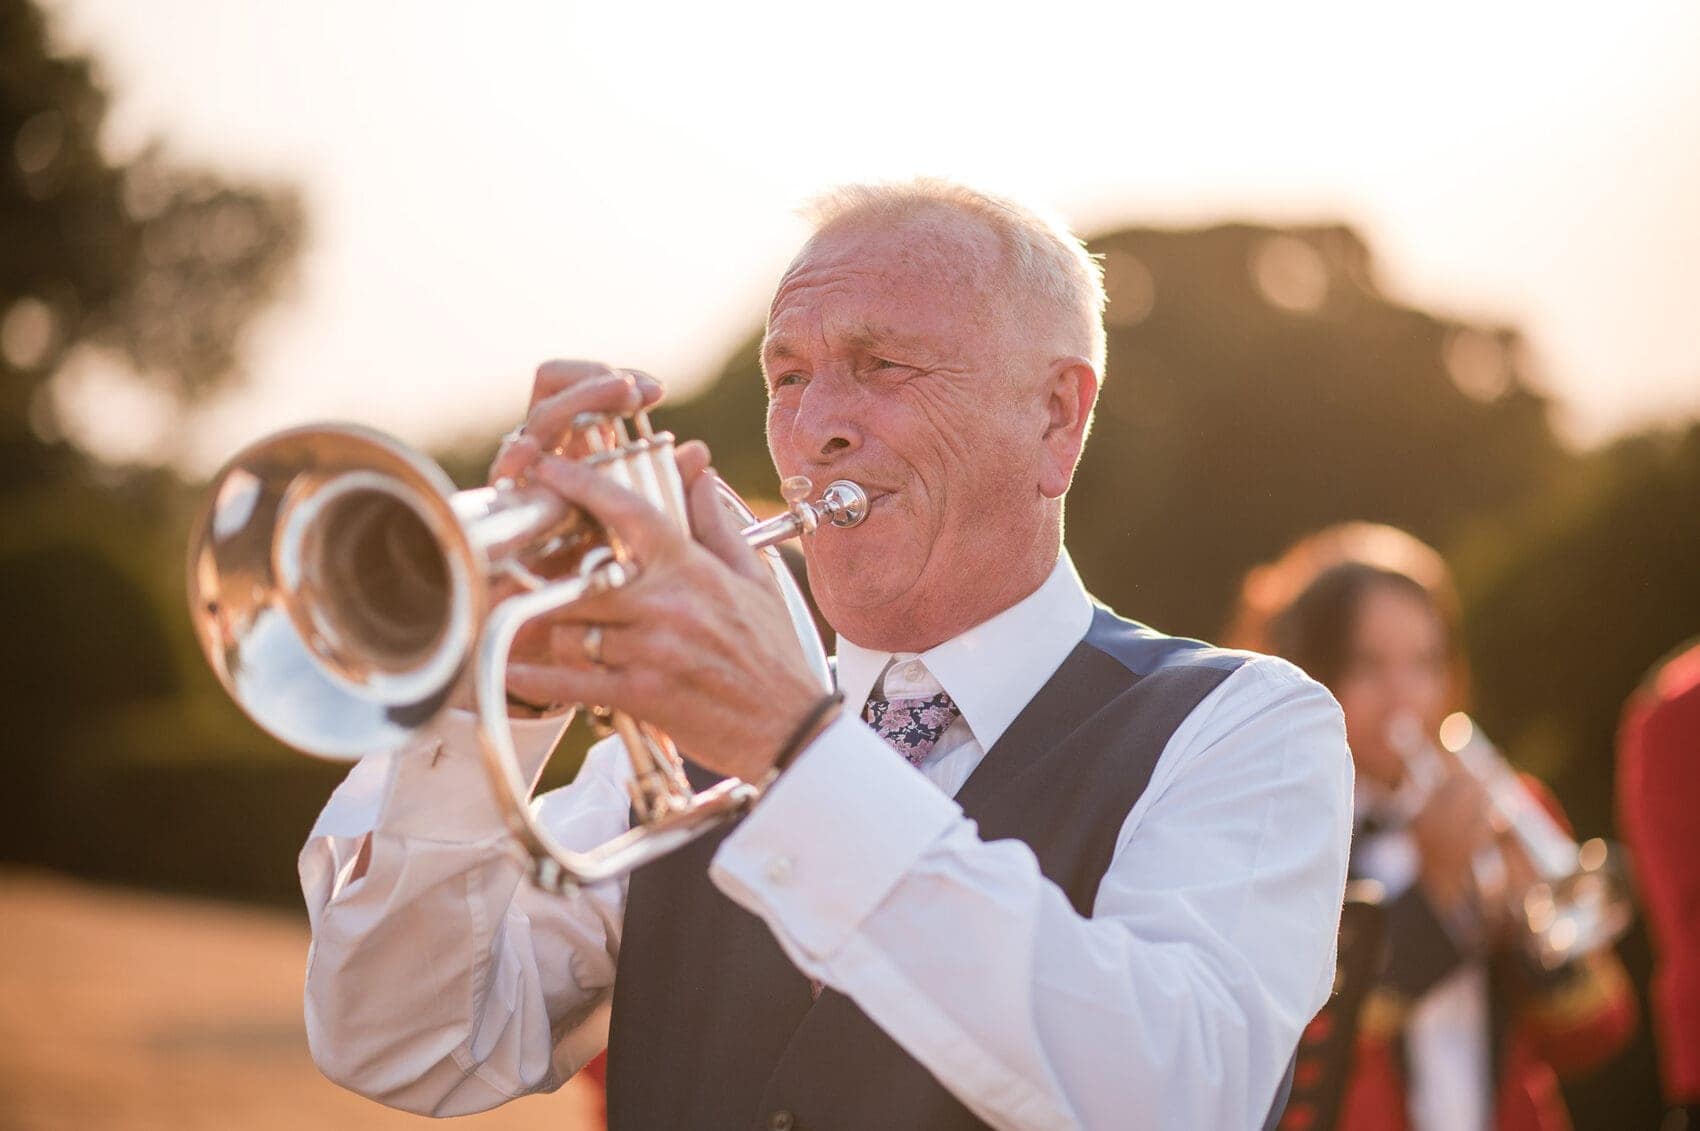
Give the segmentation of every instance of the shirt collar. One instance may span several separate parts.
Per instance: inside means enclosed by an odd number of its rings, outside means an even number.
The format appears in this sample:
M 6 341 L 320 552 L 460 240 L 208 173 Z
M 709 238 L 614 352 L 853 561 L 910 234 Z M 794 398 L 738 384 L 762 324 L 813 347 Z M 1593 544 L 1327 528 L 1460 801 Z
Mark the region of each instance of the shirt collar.
M 1092 604 L 1065 550 L 1044 582 L 1033 593 L 982 623 L 925 652 L 918 657 L 952 697 L 982 749 L 989 750 L 1084 636 L 1092 621 Z M 860 709 L 889 663 L 916 655 L 868 649 L 840 636 L 837 651 L 838 684 L 847 702 Z

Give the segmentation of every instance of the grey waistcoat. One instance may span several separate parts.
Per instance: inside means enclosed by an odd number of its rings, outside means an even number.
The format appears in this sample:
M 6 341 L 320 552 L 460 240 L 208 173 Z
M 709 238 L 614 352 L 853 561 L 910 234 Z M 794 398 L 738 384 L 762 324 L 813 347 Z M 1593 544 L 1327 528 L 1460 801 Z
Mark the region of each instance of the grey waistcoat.
M 640 870 L 630 879 L 613 1004 L 607 1084 L 612 1131 L 695 1129 L 838 1131 L 980 1128 L 985 1126 L 846 997 L 829 989 L 813 1002 L 808 981 L 788 961 L 763 922 L 726 899 L 706 877 L 709 861 L 726 832 L 721 831 Z M 984 839 L 1019 838 L 1033 848 L 1043 873 L 1060 887 L 1080 914 L 1088 917 L 1126 815 L 1145 789 L 1159 756 L 1178 725 L 1248 656 L 1160 634 L 1098 608 L 1085 637 L 989 751 L 955 797 Z M 692 768 L 693 785 L 700 788 L 715 779 Z

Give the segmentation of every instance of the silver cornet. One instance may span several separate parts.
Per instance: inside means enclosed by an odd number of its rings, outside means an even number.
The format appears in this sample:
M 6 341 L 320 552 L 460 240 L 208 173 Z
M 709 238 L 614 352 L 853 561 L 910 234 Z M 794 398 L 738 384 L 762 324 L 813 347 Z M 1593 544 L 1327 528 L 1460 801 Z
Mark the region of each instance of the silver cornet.
M 204 653 L 224 687 L 259 726 L 287 744 L 320 757 L 343 761 L 399 746 L 436 717 L 470 667 L 481 744 L 494 793 L 510 829 L 533 859 L 532 879 L 549 891 L 609 879 L 678 847 L 746 809 L 760 790 L 735 778 L 693 793 L 675 745 L 660 729 L 616 711 L 597 711 L 620 736 L 633 764 L 631 831 L 587 853 L 561 846 L 531 814 L 533 780 L 521 767 L 508 721 L 505 676 L 513 641 L 525 623 L 627 583 L 642 569 L 616 537 L 580 509 L 544 488 L 511 482 L 460 492 L 436 464 L 384 434 L 354 426 L 312 426 L 280 432 L 240 452 L 217 475 L 188 547 L 188 604 Z M 787 512 L 760 524 L 736 494 L 719 482 L 723 503 L 746 523 L 743 534 L 769 565 L 814 676 L 829 691 L 831 675 L 806 602 L 773 546 L 826 524 L 852 528 L 867 516 L 868 499 L 859 485 L 839 479 L 814 500 L 808 479 L 783 484 Z M 686 503 L 670 433 L 654 431 L 642 411 L 628 418 L 594 413 L 579 417 L 560 452 L 588 451 L 587 462 L 648 501 L 689 535 Z M 518 594 L 494 601 L 498 579 L 518 584 Z
M 1399 720 L 1391 730 L 1392 745 L 1404 759 L 1413 794 L 1400 800 L 1413 813 L 1440 782 L 1444 748 L 1486 790 L 1496 824 L 1508 833 L 1530 862 L 1537 879 L 1521 890 L 1511 890 L 1503 854 L 1497 849 L 1483 850 L 1473 863 L 1471 879 L 1477 899 L 1484 905 L 1504 903 L 1523 950 L 1540 969 L 1553 970 L 1612 945 L 1627 932 L 1635 917 L 1632 899 L 1616 850 L 1601 837 L 1577 844 L 1527 790 L 1518 775 L 1465 713 L 1449 715 L 1432 738 L 1412 719 Z

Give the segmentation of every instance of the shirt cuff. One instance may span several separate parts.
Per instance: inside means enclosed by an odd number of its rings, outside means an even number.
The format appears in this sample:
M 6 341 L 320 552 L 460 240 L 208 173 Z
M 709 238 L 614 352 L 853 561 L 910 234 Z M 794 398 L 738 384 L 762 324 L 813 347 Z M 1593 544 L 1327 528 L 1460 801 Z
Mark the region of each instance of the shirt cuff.
M 829 726 L 775 782 L 752 811 L 721 844 L 710 865 L 709 877 L 731 900 L 761 917 L 809 956 L 822 960 L 834 954 L 931 845 L 962 817 L 959 806 L 902 759 L 862 721 L 846 714 Z
M 506 831 L 504 812 L 497 806 L 478 733 L 477 716 L 464 709 L 449 709 L 436 722 L 431 740 L 395 754 L 387 801 L 376 829 L 400 837 L 451 843 L 473 843 Z M 511 720 L 514 742 L 525 778 L 534 782 L 565 728 L 566 718 Z

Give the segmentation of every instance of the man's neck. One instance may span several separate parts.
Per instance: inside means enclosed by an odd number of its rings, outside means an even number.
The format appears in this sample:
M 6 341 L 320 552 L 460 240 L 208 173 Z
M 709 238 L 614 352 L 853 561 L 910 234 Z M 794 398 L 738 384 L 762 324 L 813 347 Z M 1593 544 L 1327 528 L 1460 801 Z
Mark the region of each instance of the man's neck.
M 840 632 L 867 650 L 900 653 L 923 653 L 993 618 L 1037 591 L 1055 569 L 1061 546 L 1048 560 L 1034 556 L 1021 569 L 1002 572 L 999 586 L 977 596 L 962 592 L 919 595 L 881 610 L 879 618 L 858 619 Z

